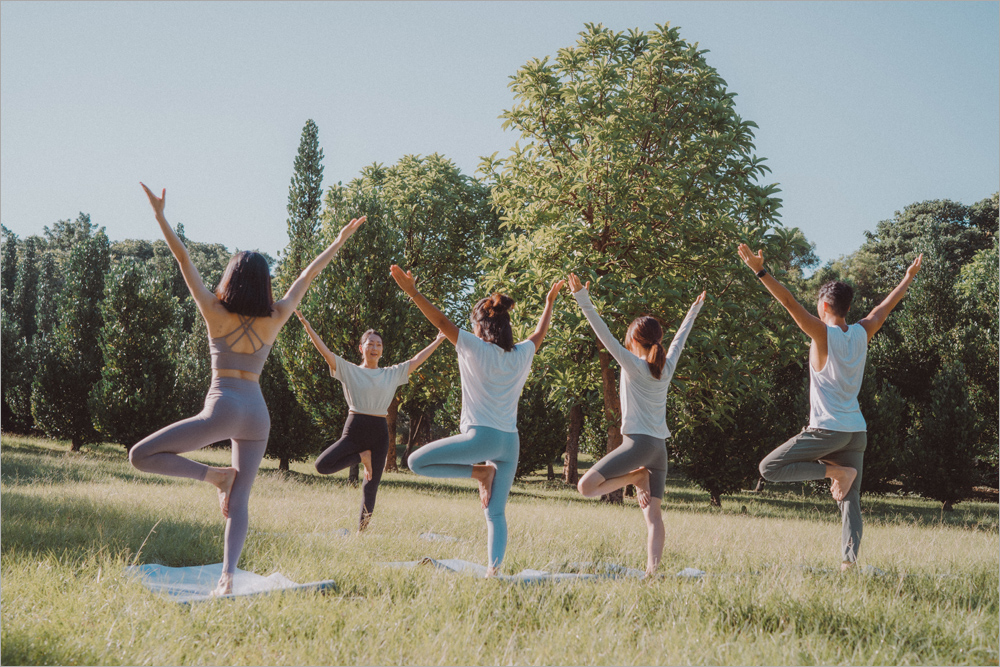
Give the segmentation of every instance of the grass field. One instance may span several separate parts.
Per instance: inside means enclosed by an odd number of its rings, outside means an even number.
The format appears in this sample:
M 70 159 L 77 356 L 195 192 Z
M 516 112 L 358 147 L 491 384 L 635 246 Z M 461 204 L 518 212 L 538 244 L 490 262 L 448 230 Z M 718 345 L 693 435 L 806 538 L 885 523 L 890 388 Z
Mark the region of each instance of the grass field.
M 726 496 L 722 510 L 708 507 L 708 496 L 682 480 L 669 478 L 665 512 L 667 539 L 661 576 L 651 580 L 600 580 L 523 586 L 421 568 L 396 571 L 380 562 L 455 557 L 485 564 L 485 526 L 472 481 L 423 479 L 406 472 L 384 476 L 375 515 L 367 534 L 342 537 L 318 534 L 356 526 L 360 491 L 347 484 L 346 473 L 323 479 L 306 464 L 294 464 L 292 473 L 261 470 L 251 502 L 251 529 L 239 567 L 264 575 L 279 571 L 297 582 L 335 579 L 337 592 L 287 594 L 179 605 L 152 594 L 123 572 L 127 564 L 200 565 L 222 561 L 222 523 L 213 489 L 205 484 L 144 474 L 129 467 L 122 447 L 103 446 L 72 455 L 66 444 L 4 435 L 0 448 L 2 575 L 0 663 L 17 664 L 998 664 L 998 505 L 962 502 L 953 513 L 941 513 L 937 503 L 898 497 L 863 499 L 866 524 L 860 564 L 878 569 L 839 574 L 839 516 L 830 497 L 800 485 L 770 486 L 766 493 Z M 516 484 L 507 510 L 511 536 L 503 572 L 556 568 L 575 561 L 605 562 L 644 568 L 644 525 L 634 499 L 617 508 L 582 498 L 561 484 L 539 478 Z M 193 455 L 206 463 L 225 464 L 229 452 L 215 449 Z M 687 566 L 710 573 L 698 581 L 672 576 Z M 433 542 L 417 538 L 425 530 L 453 536 L 458 542 Z

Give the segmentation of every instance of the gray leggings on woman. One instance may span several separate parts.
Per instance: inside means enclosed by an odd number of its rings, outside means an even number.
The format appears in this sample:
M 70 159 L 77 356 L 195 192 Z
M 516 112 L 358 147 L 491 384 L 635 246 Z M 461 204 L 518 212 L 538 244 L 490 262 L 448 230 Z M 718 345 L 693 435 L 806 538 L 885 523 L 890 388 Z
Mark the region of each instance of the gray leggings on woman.
M 232 465 L 238 472 L 229 497 L 229 516 L 226 522 L 223 567 L 225 573 L 234 573 L 248 532 L 248 504 L 251 488 L 266 448 L 270 425 L 269 414 L 258 383 L 237 378 L 215 377 L 210 387 L 202 413 L 167 426 L 134 445 L 129 454 L 131 464 L 141 471 L 204 481 L 209 467 L 178 455 L 196 450 L 225 439 L 232 440 Z
M 857 470 L 857 476 L 848 492 L 838 506 L 842 513 L 842 562 L 856 562 L 862 535 L 862 521 L 859 500 L 864 453 L 867 443 L 867 432 L 844 432 L 808 427 L 766 456 L 759 465 L 760 474 L 768 481 L 779 482 L 790 482 L 820 480 L 826 477 L 826 466 L 821 460 Z
M 667 453 L 664 439 L 645 434 L 623 434 L 622 444 L 597 462 L 591 469 L 607 479 L 619 477 L 644 466 L 650 473 L 650 497 L 663 500 L 667 468 Z

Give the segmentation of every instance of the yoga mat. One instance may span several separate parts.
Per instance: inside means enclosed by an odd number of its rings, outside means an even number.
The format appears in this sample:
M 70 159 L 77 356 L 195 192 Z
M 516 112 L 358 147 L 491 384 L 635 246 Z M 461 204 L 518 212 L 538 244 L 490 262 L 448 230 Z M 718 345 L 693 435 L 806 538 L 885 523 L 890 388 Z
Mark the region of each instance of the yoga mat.
M 188 603 L 212 599 L 222 599 L 298 590 L 326 590 L 335 589 L 335 582 L 329 580 L 300 584 L 290 580 L 279 572 L 270 575 L 266 577 L 238 569 L 234 574 L 233 592 L 228 595 L 212 598 L 210 594 L 217 584 L 222 572 L 222 563 L 208 565 L 187 567 L 171 567 L 154 564 L 126 567 L 127 573 L 141 578 L 143 584 L 153 592 L 164 595 L 170 600 L 180 603 Z

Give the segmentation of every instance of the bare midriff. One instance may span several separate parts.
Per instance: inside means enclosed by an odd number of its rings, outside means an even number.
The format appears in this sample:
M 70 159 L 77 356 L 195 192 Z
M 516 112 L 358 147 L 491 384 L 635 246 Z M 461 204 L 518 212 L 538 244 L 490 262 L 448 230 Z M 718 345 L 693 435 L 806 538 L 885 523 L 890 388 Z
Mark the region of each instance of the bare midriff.
M 361 413 L 354 410 L 349 410 L 349 414 L 358 414 L 368 416 L 378 417 L 383 418 L 387 418 L 387 414 L 381 414 L 377 415 L 368 413 Z
M 213 369 L 213 377 L 228 377 L 241 379 L 259 383 L 259 376 L 261 375 L 245 371 L 232 369 Z

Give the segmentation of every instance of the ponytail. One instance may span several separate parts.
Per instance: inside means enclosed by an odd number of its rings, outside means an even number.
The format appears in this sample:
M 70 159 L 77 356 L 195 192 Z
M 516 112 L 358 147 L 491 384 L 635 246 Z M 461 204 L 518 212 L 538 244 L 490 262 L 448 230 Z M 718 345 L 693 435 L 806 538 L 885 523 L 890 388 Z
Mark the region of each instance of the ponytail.
M 666 360 L 666 353 L 662 345 L 662 328 L 658 320 L 649 316 L 641 316 L 631 323 L 626 334 L 626 346 L 631 339 L 644 348 L 648 348 L 646 359 L 651 375 L 657 380 L 661 379 Z
M 489 297 L 479 300 L 475 305 L 472 312 L 471 320 L 478 336 L 483 340 L 497 345 L 508 352 L 514 349 L 514 342 L 509 313 L 515 302 L 511 297 L 498 293 L 494 293 Z

